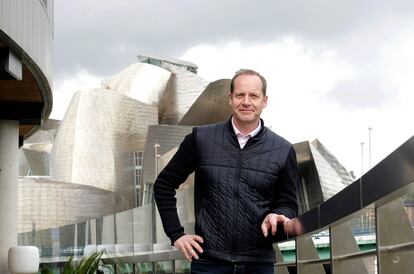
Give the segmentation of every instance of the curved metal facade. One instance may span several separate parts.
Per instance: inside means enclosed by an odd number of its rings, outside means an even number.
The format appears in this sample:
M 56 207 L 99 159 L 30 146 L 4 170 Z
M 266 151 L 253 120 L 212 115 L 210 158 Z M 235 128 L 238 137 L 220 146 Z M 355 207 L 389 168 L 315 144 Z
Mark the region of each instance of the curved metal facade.
M 84 221 L 94 217 L 98 218 L 103 215 L 107 215 L 124 210 L 129 207 L 129 200 L 125 196 L 98 188 L 78 184 L 62 182 L 54 180 L 48 177 L 20 177 L 18 184 L 18 193 L 19 197 L 18 206 L 18 231 L 23 232 L 60 226 L 71 224 Z
M 47 175 L 51 177 L 26 178 L 30 183 L 20 180 L 20 184 L 25 184 L 30 191 L 22 191 L 19 200 L 23 200 L 22 209 L 26 217 L 28 209 L 36 217 L 38 226 L 44 228 L 58 226 L 52 223 L 59 220 L 50 215 L 50 220 L 44 219 L 27 204 L 38 204 L 32 193 L 43 196 L 38 208 L 53 207 L 59 196 L 53 184 L 57 182 L 66 187 L 72 184 L 76 190 L 70 195 L 80 195 L 74 199 L 82 206 L 82 191 L 90 201 L 85 202 L 84 211 L 77 210 L 78 206 L 68 202 L 65 211 L 65 224 L 70 220 L 84 220 L 97 217 L 96 211 L 102 210 L 99 216 L 108 215 L 108 209 L 113 213 L 128 209 L 141 204 L 145 191 L 150 195 L 155 173 L 155 160 L 154 143 L 161 144 L 159 153 L 163 153 L 179 145 L 184 136 L 191 131 L 191 127 L 177 124 L 185 117 L 187 125 L 197 125 L 209 122 L 215 122 L 227 119 L 231 109 L 227 102 L 229 80 L 220 80 L 209 84 L 192 72 L 167 63 L 160 67 L 145 63 L 137 63 L 131 65 L 111 78 L 103 80 L 100 88 L 77 91 L 74 95 L 62 122 L 45 124 L 45 128 L 29 138 L 24 148 L 26 164 L 21 164 L 21 173 L 27 172 L 27 165 L 33 175 Z M 111 202 L 104 206 L 97 203 L 94 209 L 90 189 L 104 191 L 110 201 L 119 200 L 116 204 Z M 49 155 L 43 148 L 51 144 L 52 148 Z M 196 108 L 203 108 L 204 112 L 199 114 Z M 28 229 L 27 223 L 19 228 Z M 203 115 L 208 111 L 208 119 Z
M 57 135 L 51 152 L 50 175 L 56 180 L 92 186 L 111 191 L 120 192 L 133 191 L 133 172 L 132 168 L 133 162 L 132 156 L 134 151 L 143 150 L 149 124 L 157 124 L 157 110 L 155 106 L 142 103 L 129 97 L 110 90 L 101 89 L 79 91 L 74 96 Z
M 168 124 L 173 125 L 178 123 L 206 88 L 209 82 L 207 82 L 193 73 L 183 69 L 175 68 L 172 64 L 168 69 L 173 72 L 169 82 L 159 102 L 159 120 L 160 124 Z

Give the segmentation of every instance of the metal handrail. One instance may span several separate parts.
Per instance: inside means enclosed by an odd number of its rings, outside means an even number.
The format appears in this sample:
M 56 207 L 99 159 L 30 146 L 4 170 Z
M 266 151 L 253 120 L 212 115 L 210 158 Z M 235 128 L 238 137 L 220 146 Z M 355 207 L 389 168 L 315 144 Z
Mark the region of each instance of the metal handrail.
M 365 174 L 359 179 L 317 207 L 295 218 L 300 227 L 296 235 L 290 235 L 289 240 L 295 239 L 298 237 L 305 237 L 323 229 L 344 223 L 352 219 L 357 212 L 374 204 L 377 207 L 384 205 L 393 200 L 414 189 L 414 135 L 382 161 Z M 312 264 L 327 264 L 345 260 L 375 256 L 379 252 L 384 252 L 409 251 L 414 249 L 414 242 L 410 242 L 400 244 L 385 246 L 380 246 L 373 250 L 349 253 L 344 255 L 334 256 L 329 256 L 331 258 L 298 260 L 291 262 L 279 262 L 274 265 L 277 267 L 282 267 Z M 113 264 L 120 263 L 158 262 L 163 261 L 185 260 L 184 256 L 177 250 L 168 250 L 160 252 L 149 251 L 138 255 L 124 256 L 120 254 L 109 255 L 102 260 L 105 263 Z

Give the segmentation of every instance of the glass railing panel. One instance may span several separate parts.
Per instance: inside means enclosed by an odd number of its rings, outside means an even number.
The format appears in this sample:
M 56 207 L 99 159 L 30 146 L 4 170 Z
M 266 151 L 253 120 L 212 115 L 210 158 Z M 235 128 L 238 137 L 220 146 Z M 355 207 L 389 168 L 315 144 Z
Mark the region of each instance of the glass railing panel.
M 175 260 L 175 273 L 178 274 L 189 274 L 191 272 L 190 269 L 191 263 L 187 260 Z
M 84 251 L 86 244 L 87 237 L 86 233 L 87 233 L 86 229 L 87 227 L 86 222 L 81 222 L 83 223 L 77 223 L 76 226 L 76 234 L 74 235 L 75 237 L 75 250 L 76 250 L 75 254 L 75 258 L 79 258 L 83 256 L 84 255 Z
M 34 245 L 34 234 L 37 232 L 33 231 L 28 232 L 20 233 L 18 235 L 18 245 L 21 246 L 30 245 Z
M 174 248 L 171 246 L 171 242 L 170 240 L 166 235 L 163 229 L 163 228 L 160 216 L 158 212 L 158 210 L 156 210 L 155 215 L 156 220 L 156 224 L 154 230 L 154 240 L 153 251 L 156 252 L 172 250 Z M 182 222 L 181 223 L 184 227 L 185 223 Z
M 51 236 L 52 252 L 52 259 L 60 256 L 60 232 L 59 227 L 55 227 L 50 229 Z
M 105 250 L 106 255 L 109 256 L 114 256 L 115 254 L 115 215 L 111 215 L 107 216 L 104 216 L 106 217 L 96 219 L 96 223 L 97 243 L 97 249 L 100 250 Z
M 125 211 L 115 214 L 115 225 L 116 239 L 115 250 L 116 256 L 128 256 L 133 255 L 134 248 L 133 241 L 134 243 L 133 224 L 133 209 Z
M 156 267 L 156 273 L 159 274 L 171 274 L 175 273 L 173 271 L 174 267 L 173 265 L 173 261 L 165 261 L 161 262 L 157 262 L 155 263 Z
M 110 264 L 106 264 L 99 266 L 99 271 L 100 269 L 101 273 L 106 274 L 113 274 L 117 273 L 114 265 Z
M 153 269 L 154 263 L 150 262 L 144 262 L 142 263 L 135 263 L 135 273 L 144 274 L 152 274 L 154 273 Z
M 41 231 L 43 230 L 36 230 L 38 231 L 34 231 L 32 235 L 33 245 L 37 247 L 39 249 L 39 253 L 40 257 L 43 257 L 42 252 L 42 235 Z
M 358 215 L 352 219 L 351 223 L 351 227 L 354 235 L 358 236 L 359 235 L 375 235 L 375 208 L 371 206 L 360 211 Z
M 62 270 L 62 268 L 60 264 L 58 263 L 52 263 L 48 262 L 50 263 L 41 263 L 39 266 L 39 272 L 37 273 L 47 273 L 60 274 Z M 50 271 L 48 272 L 46 272 L 46 269 Z
M 91 253 L 92 252 L 97 250 L 96 223 L 96 219 L 92 219 L 85 222 L 85 243 L 83 255 L 87 255 Z
M 194 187 L 187 185 L 177 191 L 176 195 L 177 203 L 177 211 L 182 225 L 186 234 L 194 234 L 194 225 L 195 221 L 194 212 Z M 175 249 L 171 245 L 171 241 L 165 234 L 159 214 L 157 209 L 155 213 L 156 219 L 156 231 L 154 248 L 154 252 L 165 251 Z
M 135 274 L 134 269 L 134 265 L 131 263 L 118 263 L 116 266 L 116 273 L 119 274 Z
M 187 234 L 194 234 L 194 225 L 195 221 L 194 208 L 194 186 L 185 184 L 183 188 L 179 189 L 176 196 L 177 200 L 177 209 L 181 224 L 182 224 Z
M 52 233 L 52 229 L 43 229 L 45 230 L 41 230 L 37 233 L 40 239 L 41 252 L 40 255 L 42 257 L 52 257 L 53 255 L 53 244 Z
M 153 242 L 152 238 L 154 227 L 153 229 L 152 215 L 153 213 L 151 204 L 147 204 L 140 207 L 133 209 L 133 239 L 132 243 L 134 244 L 134 254 L 138 255 L 147 253 L 152 252 L 153 248 L 152 244 Z
M 60 256 L 63 257 L 69 257 L 74 256 L 76 252 L 75 247 L 75 232 L 76 224 L 70 224 L 72 225 L 68 225 L 59 227 L 59 238 Z M 45 243 L 43 241 L 42 245 L 44 249 Z

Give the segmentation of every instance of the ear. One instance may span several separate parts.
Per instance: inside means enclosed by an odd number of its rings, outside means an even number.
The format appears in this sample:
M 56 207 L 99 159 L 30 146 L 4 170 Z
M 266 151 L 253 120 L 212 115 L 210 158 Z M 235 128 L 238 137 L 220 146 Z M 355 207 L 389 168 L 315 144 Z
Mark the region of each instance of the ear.
M 231 104 L 232 106 L 232 93 L 229 93 L 228 96 L 229 102 L 228 100 L 230 106 Z
M 266 108 L 268 100 L 268 96 L 266 95 L 263 100 L 263 108 Z

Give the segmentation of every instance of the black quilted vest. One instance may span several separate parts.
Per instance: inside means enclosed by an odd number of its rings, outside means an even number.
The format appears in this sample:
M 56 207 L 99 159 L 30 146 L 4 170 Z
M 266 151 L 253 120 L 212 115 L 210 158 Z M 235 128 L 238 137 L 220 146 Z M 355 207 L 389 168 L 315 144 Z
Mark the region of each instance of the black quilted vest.
M 291 144 L 264 126 L 262 121 L 262 128 L 259 133 L 248 141 L 244 148 L 240 149 L 239 143 L 232 127 L 231 121 L 228 122 L 194 128 L 193 133 L 195 137 L 198 163 L 195 173 L 195 212 L 196 218 L 195 233 L 204 238 L 204 256 L 211 258 L 233 262 L 275 262 L 275 256 L 271 240 L 264 238 L 260 227 L 265 215 L 280 207 L 289 208 L 283 213 L 293 218 L 297 210 L 296 197 L 291 201 L 286 202 L 286 198 L 280 190 L 280 186 L 287 183 L 280 178 L 287 160 L 293 149 Z M 291 187 L 296 193 L 296 185 L 294 181 Z M 283 185 L 284 189 L 289 186 Z

